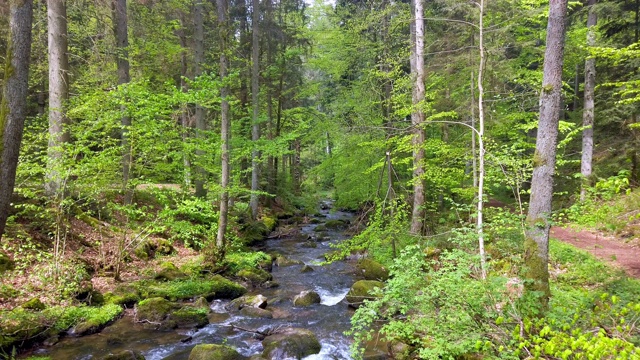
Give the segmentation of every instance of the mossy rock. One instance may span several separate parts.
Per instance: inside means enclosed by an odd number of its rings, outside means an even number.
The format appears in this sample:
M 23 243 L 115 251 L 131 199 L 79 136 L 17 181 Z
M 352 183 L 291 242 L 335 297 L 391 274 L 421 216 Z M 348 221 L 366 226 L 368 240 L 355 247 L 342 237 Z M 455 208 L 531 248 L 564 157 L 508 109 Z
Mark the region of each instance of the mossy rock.
M 320 224 L 322 221 L 320 219 L 316 218 L 311 218 L 313 219 L 310 219 L 309 223 L 312 224 Z
M 245 245 L 250 246 L 258 244 L 264 240 L 268 234 L 269 230 L 265 224 L 261 222 L 257 221 L 252 221 L 244 226 L 244 228 L 240 232 L 240 238 Z
M 205 297 L 208 302 L 214 299 L 233 299 L 245 294 L 247 290 L 241 285 L 227 279 L 219 275 L 213 276 L 204 278 L 179 280 L 166 282 L 152 282 L 148 281 L 139 283 L 143 291 L 142 296 L 146 298 L 157 297 L 162 297 L 172 301 L 185 300 L 201 297 Z
M 188 277 L 188 276 L 178 269 L 173 263 L 169 262 L 165 262 L 160 265 L 160 269 L 154 276 L 154 280 L 165 281 L 172 281 L 180 279 L 184 279 Z
M 243 296 L 232 301 L 231 301 L 227 307 L 228 309 L 237 310 L 241 310 L 242 308 L 249 307 L 261 308 L 263 309 L 267 307 L 268 302 L 266 297 L 260 294 L 259 295 L 249 296 Z
M 104 302 L 108 304 L 114 304 L 123 306 L 130 307 L 138 303 L 141 299 L 139 292 L 137 288 L 131 285 L 122 285 L 115 288 L 114 292 L 108 292 L 104 294 Z
M 1 252 L 0 253 L 0 274 L 2 274 L 8 271 L 11 271 L 15 269 L 15 262 L 7 255 Z
M 254 307 L 245 307 L 240 310 L 241 314 L 249 317 L 258 318 L 272 319 L 273 315 L 271 311 L 260 308 Z
M 177 327 L 182 328 L 200 328 L 206 326 L 209 322 L 208 317 L 209 309 L 204 309 L 200 307 L 190 306 L 185 306 L 173 312 L 169 316 L 169 320 L 174 322 Z
M 371 259 L 366 258 L 359 261 L 357 265 L 358 270 L 365 280 L 371 280 L 386 281 L 389 277 L 389 273 L 388 269 L 381 264 Z
M 86 321 L 82 321 L 75 326 L 73 328 L 69 333 L 75 336 L 84 336 L 96 333 L 100 331 L 103 327 L 105 325 L 96 320 L 88 320 Z
M 42 303 L 40 299 L 36 297 L 35 297 L 25 302 L 22 306 L 22 308 L 30 310 L 39 311 L 40 311 L 44 310 L 46 306 Z
M 384 289 L 384 283 L 374 280 L 360 280 L 353 284 L 346 296 L 346 300 L 351 307 L 357 308 L 363 304 L 364 300 L 373 300 L 377 298 L 370 294 L 377 288 Z
M 145 360 L 145 357 L 143 355 L 136 351 L 130 350 L 125 350 L 114 354 L 110 354 L 105 356 L 100 359 L 102 360 Z
M 240 270 L 237 274 L 237 276 L 249 282 L 253 285 L 259 285 L 273 279 L 273 276 L 268 272 L 264 270 L 260 269 L 251 268 L 247 269 Z
M 197 308 L 200 308 L 210 310 L 210 305 L 208 301 L 203 297 L 199 297 L 195 302 L 193 306 Z
M 325 227 L 329 229 L 338 229 L 346 227 L 347 223 L 345 221 L 341 220 L 333 219 L 334 220 L 329 220 L 325 222 Z
M 304 291 L 297 295 L 293 299 L 293 306 L 303 307 L 310 306 L 314 304 L 319 304 L 321 301 L 321 297 L 317 292 L 313 291 Z
M 267 230 L 269 232 L 274 231 L 278 224 L 278 222 L 277 218 L 271 216 L 263 215 L 260 220 Z
M 165 320 L 176 307 L 177 305 L 161 297 L 155 297 L 153 298 L 145 299 L 137 304 L 136 309 L 136 316 L 138 320 L 147 321 L 150 323 L 159 323 Z
M 84 292 L 80 293 L 75 296 L 75 299 L 82 303 L 92 306 L 99 306 L 105 304 L 105 296 L 95 289 L 91 289 Z
M 319 224 L 321 225 L 317 225 L 313 230 L 315 232 L 324 232 L 328 230 L 328 228 L 323 224 Z
M 209 344 L 199 344 L 194 347 L 191 352 L 189 356 L 188 360 L 240 360 L 245 359 L 236 350 L 230 347 L 225 345 Z
M 301 265 L 305 264 L 302 261 L 288 258 L 283 256 L 278 256 L 275 261 L 275 264 L 280 267 L 284 267 L 296 265 Z
M 314 333 L 309 330 L 297 328 L 287 328 L 275 334 L 267 336 L 262 342 L 264 350 L 262 356 L 268 359 L 274 360 L 279 359 L 301 359 L 307 356 L 319 353 L 321 349 L 321 345 Z
M 315 241 L 307 241 L 300 245 L 304 248 L 317 248 L 318 245 L 317 244 Z
M 145 241 L 135 248 L 134 253 L 139 259 L 144 260 L 154 259 L 157 255 L 169 255 L 175 253 L 175 249 L 169 240 L 161 239 L 153 239 Z

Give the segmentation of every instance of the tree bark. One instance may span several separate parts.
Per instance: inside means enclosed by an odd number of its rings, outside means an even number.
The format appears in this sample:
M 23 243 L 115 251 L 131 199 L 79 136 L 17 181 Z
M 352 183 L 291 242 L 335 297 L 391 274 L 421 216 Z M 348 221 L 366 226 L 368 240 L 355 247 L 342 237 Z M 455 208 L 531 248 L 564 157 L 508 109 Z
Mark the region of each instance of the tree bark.
M 202 76 L 202 65 L 205 61 L 204 54 L 204 34 L 203 7 L 202 0 L 194 0 L 193 10 L 194 14 L 194 77 Z M 201 105 L 196 104 L 195 113 L 195 122 L 197 137 L 201 142 L 206 129 L 205 110 Z M 204 186 L 206 177 L 206 171 L 200 166 L 196 167 L 194 183 L 195 183 L 195 196 L 203 198 L 206 197 L 206 190 Z M 205 156 L 203 150 L 196 150 L 196 155 L 199 157 Z
M 565 24 L 567 9 L 567 0 L 551 0 L 550 4 L 543 72 L 542 88 L 540 98 L 540 104 L 538 130 L 533 164 L 534 168 L 531 183 L 531 194 L 525 234 L 524 255 L 526 278 L 530 280 L 525 289 L 540 294 L 540 303 L 543 310 L 547 308 L 550 294 L 548 264 L 549 236 L 552 206 L 553 182 L 559 119 L 561 108 L 562 71 L 564 50 Z
M 218 254 L 224 254 L 226 240 L 225 237 L 228 219 L 229 197 L 230 163 L 230 149 L 229 145 L 230 135 L 230 107 L 228 99 L 229 91 L 228 87 L 225 83 L 228 75 L 229 61 L 227 57 L 228 27 L 227 21 L 228 5 L 227 0 L 217 0 L 218 23 L 220 36 L 220 79 L 223 84 L 220 89 L 221 103 L 221 183 L 220 210 L 216 245 Z
M 252 99 L 252 139 L 254 148 L 252 151 L 252 172 L 251 189 L 250 206 L 253 219 L 256 219 L 258 214 L 258 203 L 259 177 L 260 167 L 259 162 L 260 153 L 256 147 L 260 137 L 259 110 L 260 112 L 259 101 L 259 93 L 260 89 L 259 82 L 260 70 L 259 65 L 260 61 L 259 26 L 259 0 L 252 0 L 252 70 L 251 77 Z
M 412 234 L 421 234 L 423 230 L 424 206 L 425 199 L 424 188 L 424 163 L 425 153 L 424 149 L 425 133 L 422 127 L 424 122 L 424 114 L 420 107 L 425 96 L 424 75 L 424 28 L 423 7 L 422 0 L 414 0 L 415 41 L 414 45 L 415 51 L 414 61 L 412 63 L 412 75 L 414 82 L 412 101 L 413 107 L 411 117 L 413 129 L 413 136 L 412 140 L 413 152 L 413 207 L 410 230 Z
M 45 186 L 45 190 L 48 196 L 55 196 L 61 189 L 64 176 L 61 172 L 62 162 L 64 154 L 63 147 L 71 139 L 67 128 L 68 122 L 65 112 L 65 104 L 68 98 L 68 91 L 69 87 L 68 76 L 69 67 L 68 62 L 66 0 L 48 0 L 47 14 L 48 20 L 48 46 L 49 68 L 49 129 L 48 158 Z
M 477 205 L 477 228 L 481 266 L 481 273 L 482 279 L 486 279 L 486 257 L 484 244 L 483 219 L 484 189 L 485 161 L 484 136 L 485 117 L 484 110 L 484 95 L 483 80 L 485 61 L 484 36 L 484 0 L 480 0 L 479 5 L 479 50 L 480 60 L 478 68 L 478 77 L 477 81 L 478 89 L 478 118 L 479 122 L 478 137 L 478 179 L 477 190 L 478 194 Z
M 589 56 L 585 62 L 584 108 L 583 113 L 583 125 L 582 144 L 581 173 L 583 181 L 581 187 L 580 200 L 585 201 L 587 189 L 589 187 L 592 173 L 593 144 L 594 122 L 595 117 L 594 108 L 595 79 L 596 73 L 595 58 Z M 589 8 L 589 12 L 587 22 L 587 46 L 591 47 L 595 46 L 595 26 L 597 23 L 597 16 L 595 12 L 595 8 L 596 0 L 589 0 L 588 4 Z
M 32 35 L 31 30 L 33 15 L 32 4 L 31 0 L 23 1 L 10 1 L 9 31 L 5 69 L 2 90 L 2 98 L 0 104 L 0 138 L 2 142 L 0 150 L 0 241 L 3 235 L 9 211 L 11 199 L 15 183 L 15 177 L 27 108 L 28 81 Z
M 113 0 L 112 6 L 114 23 L 113 27 L 116 43 L 116 58 L 118 81 L 118 85 L 126 84 L 130 82 L 130 66 L 128 58 L 128 46 L 129 48 L 128 33 L 127 0 Z M 125 203 L 130 203 L 132 195 L 128 188 L 132 158 L 130 143 L 128 139 L 128 134 L 131 123 L 131 119 L 126 113 L 126 108 L 122 107 L 123 114 L 121 121 L 122 170 L 123 176 L 123 187 L 125 194 Z

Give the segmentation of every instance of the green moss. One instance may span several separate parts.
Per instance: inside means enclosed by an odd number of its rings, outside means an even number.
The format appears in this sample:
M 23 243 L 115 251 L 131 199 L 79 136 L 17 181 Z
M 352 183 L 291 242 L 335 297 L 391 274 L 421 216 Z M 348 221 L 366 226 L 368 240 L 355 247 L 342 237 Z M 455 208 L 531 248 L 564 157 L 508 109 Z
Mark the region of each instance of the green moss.
M 187 278 L 187 275 L 180 271 L 173 263 L 169 262 L 163 262 L 160 266 L 160 270 L 155 274 L 154 278 L 155 280 L 170 281 Z
M 246 293 L 246 288 L 219 275 L 216 275 L 209 278 L 201 279 L 191 279 L 171 281 L 163 283 L 151 282 L 148 281 L 139 283 L 143 292 L 142 296 L 146 298 L 155 297 L 162 297 L 173 301 L 189 299 L 200 296 L 204 296 L 209 299 L 218 298 L 236 298 Z
M 546 162 L 541 156 L 538 151 L 537 149 L 534 153 L 533 160 L 533 167 L 536 168 L 542 166 L 546 164 Z
M 325 227 L 329 229 L 338 229 L 343 227 L 347 225 L 346 224 L 343 220 L 339 220 L 335 219 L 336 220 L 329 220 L 325 223 Z
M 5 272 L 13 270 L 15 267 L 15 262 L 10 259 L 7 255 L 1 252 L 0 253 L 0 274 L 2 274 Z
M 135 285 L 132 284 L 128 285 L 123 285 L 119 286 L 112 292 L 108 292 L 104 294 L 104 299 L 105 303 L 107 303 L 130 307 L 130 306 L 134 305 L 141 300 L 140 293 L 138 289 Z
M 268 231 L 272 231 L 276 228 L 277 224 L 277 219 L 274 217 L 263 215 L 261 219 L 261 221 L 264 225 Z
M 22 305 L 23 308 L 26 309 L 40 311 L 45 309 L 45 305 L 43 304 L 39 298 L 36 297 L 31 299 Z
M 272 275 L 266 271 L 261 269 L 244 269 L 238 272 L 237 276 L 245 280 L 250 282 L 254 285 L 258 285 L 273 279 Z
M 533 238 L 526 236 L 524 243 L 524 257 L 525 279 L 525 290 L 531 294 L 539 298 L 541 309 L 543 311 L 547 310 L 550 294 L 548 264 L 539 255 L 539 249 L 538 245 Z
M 136 309 L 136 316 L 138 320 L 144 320 L 157 323 L 163 321 L 176 306 L 175 304 L 163 298 L 159 297 L 152 298 L 146 299 L 137 304 Z
M 170 319 L 174 321 L 178 327 L 186 328 L 187 327 L 203 327 L 209 323 L 208 317 L 209 309 L 200 307 L 188 306 L 184 306 L 178 310 L 173 312 L 169 315 Z
M 195 346 L 192 350 L 188 359 L 191 360 L 208 360 L 212 359 L 221 360 L 239 360 L 243 358 L 236 350 L 230 347 L 225 345 L 209 344 L 200 344 Z

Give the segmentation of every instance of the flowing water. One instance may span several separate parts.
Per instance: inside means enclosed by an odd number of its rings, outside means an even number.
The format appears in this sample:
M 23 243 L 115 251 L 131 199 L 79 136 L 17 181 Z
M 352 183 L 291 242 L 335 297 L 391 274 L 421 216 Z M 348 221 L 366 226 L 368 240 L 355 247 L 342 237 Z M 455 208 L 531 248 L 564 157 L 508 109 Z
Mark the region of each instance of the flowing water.
M 312 267 L 314 271 L 301 273 L 302 265 L 282 267 L 274 266 L 272 274 L 279 287 L 268 289 L 253 289 L 249 294 L 262 294 L 268 298 L 268 309 L 273 311 L 274 319 L 261 319 L 248 317 L 225 310 L 229 300 L 215 300 L 211 305 L 211 324 L 197 330 L 164 332 L 149 330 L 133 322 L 131 317 L 124 317 L 98 334 L 77 338 L 67 337 L 53 347 L 40 349 L 35 353 L 50 356 L 54 359 L 98 359 L 105 355 L 123 350 L 135 350 L 141 352 L 147 360 L 174 359 L 187 359 L 191 350 L 196 344 L 204 343 L 229 344 L 245 357 L 262 353 L 261 340 L 252 332 L 243 330 L 265 331 L 282 327 L 297 327 L 312 330 L 321 342 L 322 348 L 320 353 L 306 358 L 307 360 L 330 359 L 350 359 L 349 348 L 351 339 L 343 334 L 349 329 L 352 312 L 343 299 L 354 281 L 354 264 L 349 262 L 336 262 L 330 265 L 320 266 L 324 254 L 331 249 L 329 245 L 346 239 L 341 231 L 328 230 L 328 236 L 320 241 L 311 242 L 300 240 L 300 236 L 267 240 L 263 250 L 281 253 L 291 259 L 299 260 Z M 303 290 L 315 290 L 321 297 L 321 304 L 305 307 L 293 307 L 291 299 Z M 348 220 L 352 215 L 344 212 L 323 210 L 320 219 L 325 220 L 337 219 Z M 305 225 L 300 228 L 303 235 L 315 236 L 314 228 L 318 225 Z M 310 247 L 309 243 L 316 243 L 317 247 Z

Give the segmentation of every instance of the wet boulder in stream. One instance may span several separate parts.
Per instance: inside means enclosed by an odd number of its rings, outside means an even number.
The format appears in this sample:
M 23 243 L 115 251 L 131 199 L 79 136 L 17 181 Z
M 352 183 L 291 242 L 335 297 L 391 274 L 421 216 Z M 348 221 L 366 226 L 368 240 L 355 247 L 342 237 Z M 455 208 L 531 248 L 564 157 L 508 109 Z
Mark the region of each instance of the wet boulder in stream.
M 263 309 L 267 307 L 267 298 L 262 295 L 257 295 L 253 296 L 243 296 L 232 301 L 230 303 L 228 306 L 229 309 L 240 310 L 246 307 L 250 307 L 259 308 Z
M 301 359 L 307 356 L 319 353 L 321 349 L 321 345 L 314 333 L 307 329 L 295 328 L 287 328 L 274 334 L 268 336 L 262 341 L 263 349 L 262 356 L 269 360 L 292 359 Z
M 300 307 L 310 306 L 314 304 L 319 304 L 321 301 L 321 297 L 317 292 L 313 291 L 304 291 L 297 295 L 293 299 L 293 305 Z
M 349 305 L 354 308 L 358 308 L 363 304 L 364 300 L 375 300 L 377 297 L 371 294 L 378 288 L 380 289 L 384 288 L 384 283 L 379 281 L 371 280 L 360 280 L 353 284 L 353 285 L 347 294 L 346 299 Z
M 101 360 L 145 360 L 145 357 L 143 355 L 136 351 L 130 350 L 125 350 L 114 354 L 110 354 L 101 358 Z
M 262 284 L 273 279 L 273 276 L 268 272 L 262 269 L 256 268 L 251 268 L 247 269 L 243 269 L 238 272 L 237 276 L 249 282 L 254 286 Z
M 373 260 L 367 258 L 363 258 L 358 262 L 357 267 L 359 271 L 365 280 L 369 280 L 386 281 L 389 277 L 389 272 L 386 267 L 379 263 Z
M 225 345 L 211 344 L 199 344 L 194 347 L 191 352 L 188 359 L 189 360 L 238 360 L 245 359 L 236 350 L 230 347 Z

